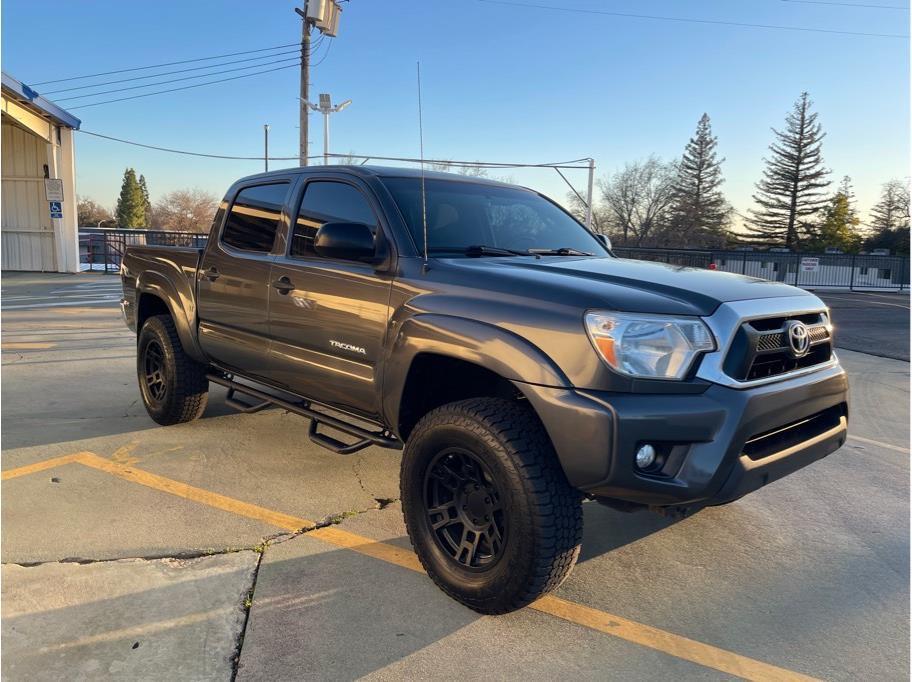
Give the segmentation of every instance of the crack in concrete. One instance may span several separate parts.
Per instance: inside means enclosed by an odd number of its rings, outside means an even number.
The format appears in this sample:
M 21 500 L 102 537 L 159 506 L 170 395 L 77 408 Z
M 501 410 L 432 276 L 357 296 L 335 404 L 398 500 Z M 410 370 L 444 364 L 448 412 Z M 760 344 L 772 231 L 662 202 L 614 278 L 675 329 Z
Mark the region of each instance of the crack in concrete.
M 96 557 L 69 557 L 31 562 L 15 561 L 0 561 L 0 566 L 14 566 L 29 568 L 50 564 L 62 564 L 69 563 L 84 565 L 132 560 L 148 561 L 173 560 L 183 561 L 248 551 L 252 551 L 262 555 L 270 545 L 279 544 L 322 528 L 343 523 L 347 519 L 374 511 L 382 510 L 392 504 L 399 502 L 399 498 L 373 498 L 375 504 L 362 510 L 346 510 L 326 515 L 313 525 L 293 531 L 282 531 L 262 537 L 256 545 L 224 548 L 220 549 L 209 548 L 200 550 L 190 550 L 175 552 L 134 556 Z
M 269 541 L 264 541 L 259 547 L 257 560 L 253 570 L 251 582 L 250 586 L 243 604 L 244 610 L 244 618 L 240 628 L 232 660 L 231 682 L 235 682 L 239 670 L 244 641 L 252 607 L 260 568 L 262 564 L 263 558 L 269 546 Z
M 250 547 L 227 548 L 219 550 L 212 549 L 202 550 L 191 550 L 173 553 L 154 554 L 138 556 L 106 557 L 99 558 L 71 557 L 44 561 L 24 562 L 4 561 L 1 566 L 16 566 L 24 568 L 38 567 L 49 564 L 63 564 L 70 563 L 84 565 L 134 560 L 147 561 L 174 560 L 183 561 L 250 551 L 259 552 L 260 545 Z
M 359 468 L 359 464 L 363 461 L 359 458 L 352 461 L 352 470 L 361 489 L 371 497 L 375 502 L 376 506 L 363 511 L 368 511 L 377 509 L 381 510 L 387 507 L 388 505 L 399 501 L 398 498 L 394 498 L 378 497 L 370 491 L 364 483 Z

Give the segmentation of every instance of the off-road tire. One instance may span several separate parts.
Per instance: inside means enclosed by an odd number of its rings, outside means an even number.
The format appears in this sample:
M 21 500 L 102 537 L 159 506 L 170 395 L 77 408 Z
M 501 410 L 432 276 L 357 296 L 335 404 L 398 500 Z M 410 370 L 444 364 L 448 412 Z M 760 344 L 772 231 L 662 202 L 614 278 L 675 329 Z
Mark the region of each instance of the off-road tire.
M 140 331 L 137 344 L 137 376 L 144 405 L 151 418 L 160 425 L 170 425 L 192 421 L 201 416 L 207 404 L 209 383 L 206 377 L 206 366 L 197 362 L 184 352 L 173 321 L 169 315 L 159 315 L 147 318 Z M 157 350 L 161 352 L 160 380 L 150 384 L 147 378 L 147 362 Z
M 579 553 L 583 524 L 580 494 L 568 484 L 549 439 L 536 415 L 526 403 L 497 398 L 475 398 L 447 404 L 428 413 L 418 422 L 405 444 L 400 477 L 400 489 L 404 519 L 413 548 L 429 576 L 445 593 L 471 609 L 486 614 L 502 614 L 521 608 L 558 587 L 571 572 Z M 506 534 L 499 558 L 492 566 L 470 569 L 449 553 L 431 526 L 435 524 L 428 512 L 428 471 L 452 446 L 464 449 L 480 460 L 495 484 L 502 503 Z

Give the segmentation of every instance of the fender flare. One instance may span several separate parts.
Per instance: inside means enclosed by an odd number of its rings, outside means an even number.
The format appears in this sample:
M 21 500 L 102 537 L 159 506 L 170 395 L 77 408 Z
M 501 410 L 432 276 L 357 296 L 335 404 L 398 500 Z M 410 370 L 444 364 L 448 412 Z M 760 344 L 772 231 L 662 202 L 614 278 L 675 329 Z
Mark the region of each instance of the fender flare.
M 512 382 L 527 383 L 555 387 L 569 387 L 570 382 L 559 367 L 538 347 L 513 332 L 489 323 L 461 317 L 438 314 L 419 314 L 405 320 L 394 334 L 384 368 L 382 412 L 386 423 L 398 430 L 401 403 L 409 372 L 416 356 L 427 353 L 469 362 L 491 371 Z
M 140 275 L 136 284 L 136 323 L 138 319 L 142 295 L 150 295 L 162 300 L 169 311 L 174 322 L 177 333 L 185 352 L 199 362 L 208 362 L 198 343 L 195 328 L 196 311 L 192 287 L 188 285 L 185 292 L 180 292 L 174 282 L 162 274 L 151 270 L 145 270 Z M 137 323 L 137 334 L 139 329 Z

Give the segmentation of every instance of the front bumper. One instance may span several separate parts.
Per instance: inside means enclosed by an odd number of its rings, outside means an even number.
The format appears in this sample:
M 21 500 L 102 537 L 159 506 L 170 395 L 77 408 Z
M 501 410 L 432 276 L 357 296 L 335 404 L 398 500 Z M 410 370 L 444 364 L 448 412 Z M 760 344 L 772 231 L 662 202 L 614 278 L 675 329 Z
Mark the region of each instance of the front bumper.
M 522 384 L 517 385 L 536 410 L 552 440 L 570 484 L 592 496 L 654 506 L 700 506 L 727 503 L 831 453 L 846 441 L 848 412 L 848 384 L 845 372 L 837 363 L 817 372 L 748 389 L 711 385 L 700 394 L 627 394 L 552 388 Z M 634 467 L 634 452 L 646 442 L 674 452 L 666 471 L 646 475 Z

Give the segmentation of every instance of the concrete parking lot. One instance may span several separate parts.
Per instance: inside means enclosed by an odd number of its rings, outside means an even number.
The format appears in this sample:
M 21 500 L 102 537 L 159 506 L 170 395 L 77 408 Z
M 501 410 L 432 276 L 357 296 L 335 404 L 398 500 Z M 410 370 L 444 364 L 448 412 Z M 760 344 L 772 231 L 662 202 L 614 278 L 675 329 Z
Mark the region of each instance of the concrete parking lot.
M 408 545 L 397 500 L 399 452 L 371 449 L 343 458 L 307 441 L 307 421 L 278 409 L 240 415 L 224 405 L 224 391 L 215 386 L 205 416 L 195 423 L 163 428 L 152 423 L 141 406 L 134 376 L 134 338 L 119 320 L 117 277 L 5 274 L 2 283 L 2 675 L 4 679 L 369 679 L 465 677 L 551 679 L 909 679 L 909 296 L 827 293 L 839 331 L 840 355 L 852 382 L 851 434 L 846 447 L 822 461 L 735 503 L 674 522 L 646 513 L 624 514 L 587 502 L 580 565 L 556 594 L 509 616 L 482 617 L 448 599 L 423 575 Z

